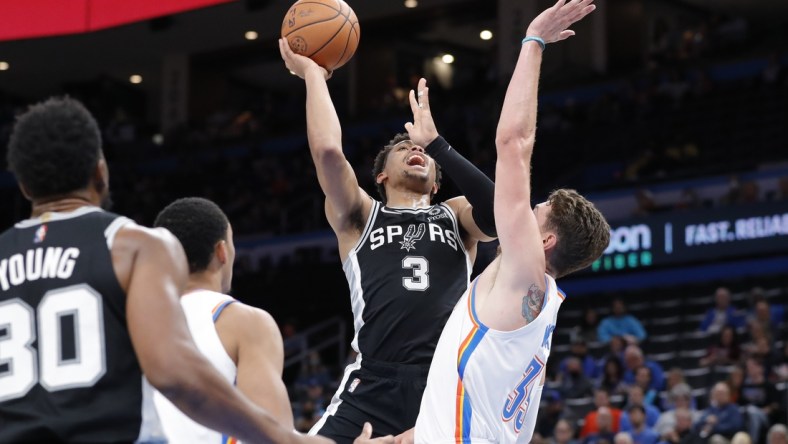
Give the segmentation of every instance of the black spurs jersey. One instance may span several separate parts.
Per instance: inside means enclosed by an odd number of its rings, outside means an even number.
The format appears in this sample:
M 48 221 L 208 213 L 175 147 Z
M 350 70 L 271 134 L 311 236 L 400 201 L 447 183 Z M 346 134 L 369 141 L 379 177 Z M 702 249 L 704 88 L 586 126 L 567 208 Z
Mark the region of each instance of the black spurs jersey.
M 0 235 L 0 442 L 133 442 L 147 433 L 142 426 L 143 392 L 150 393 L 150 387 L 145 383 L 126 326 L 126 296 L 117 280 L 112 264 L 110 249 L 116 233 L 124 225 L 132 223 L 129 219 L 105 212 L 95 207 L 83 207 L 71 213 L 48 213 L 40 218 L 23 221 Z
M 363 356 L 392 363 L 429 365 L 444 325 L 459 298 L 467 288 L 472 267 L 461 237 L 456 215 L 447 205 L 441 204 L 422 209 L 399 209 L 386 207 L 375 200 L 358 244 L 350 252 L 343 266 L 349 284 L 354 318 L 355 336 L 351 346 Z

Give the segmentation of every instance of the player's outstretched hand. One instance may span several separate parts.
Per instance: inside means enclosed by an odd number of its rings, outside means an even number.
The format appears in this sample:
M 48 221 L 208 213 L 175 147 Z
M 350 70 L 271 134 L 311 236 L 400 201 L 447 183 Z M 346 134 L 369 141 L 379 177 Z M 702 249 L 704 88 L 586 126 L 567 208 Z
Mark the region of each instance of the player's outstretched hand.
M 361 434 L 355 439 L 353 444 L 394 444 L 395 442 L 394 437 L 390 435 L 373 439 L 371 438 L 372 432 L 372 427 L 370 423 L 366 422 L 363 427 Z
M 595 5 L 592 4 L 593 0 L 558 0 L 556 4 L 550 8 L 544 11 L 532 21 L 528 28 L 526 35 L 540 37 L 547 43 L 552 43 L 566 39 L 571 36 L 575 35 L 574 31 L 567 29 L 573 24 L 579 21 L 589 14 L 595 9 Z
M 330 78 L 333 73 L 318 65 L 310 58 L 294 53 L 290 47 L 286 39 L 280 38 L 278 41 L 281 56 L 289 70 L 299 77 L 304 79 L 307 71 L 310 69 L 319 69 L 326 80 Z
M 429 91 L 426 85 L 426 79 L 422 78 L 418 81 L 417 92 L 409 91 L 409 100 L 413 116 L 413 122 L 409 122 L 405 124 L 405 128 L 412 142 L 424 148 L 437 138 L 439 134 L 435 126 L 431 113 L 429 102 Z

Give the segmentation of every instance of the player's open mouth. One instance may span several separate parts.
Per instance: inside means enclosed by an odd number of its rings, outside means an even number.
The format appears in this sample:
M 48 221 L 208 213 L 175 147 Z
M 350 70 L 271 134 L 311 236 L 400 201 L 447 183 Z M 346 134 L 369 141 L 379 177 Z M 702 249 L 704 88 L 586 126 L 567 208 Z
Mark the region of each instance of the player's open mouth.
M 427 162 L 426 163 L 426 159 L 422 156 L 418 154 L 415 154 L 409 157 L 408 157 L 406 161 L 407 165 L 412 166 L 418 166 L 425 167 Z

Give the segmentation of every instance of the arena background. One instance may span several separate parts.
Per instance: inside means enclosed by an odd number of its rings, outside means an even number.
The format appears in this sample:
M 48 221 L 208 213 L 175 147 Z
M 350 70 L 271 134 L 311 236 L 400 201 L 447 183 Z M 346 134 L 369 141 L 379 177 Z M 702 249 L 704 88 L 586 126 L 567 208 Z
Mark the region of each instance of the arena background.
M 768 423 L 786 422 L 788 247 L 788 2 L 773 0 L 595 0 L 599 10 L 576 28 L 577 36 L 545 51 L 537 144 L 534 159 L 534 198 L 543 198 L 554 187 L 573 187 L 592 198 L 614 227 L 611 246 L 595 265 L 560 284 L 569 296 L 559 315 L 538 431 L 547 440 L 560 417 L 579 427 L 594 409 L 593 389 L 604 382 L 598 371 L 608 357 L 624 358 L 616 339 L 609 346 L 597 334 L 597 323 L 610 314 L 611 299 L 619 296 L 648 333 L 639 345 L 648 361 L 664 369 L 667 382 L 657 388 L 656 407 L 669 409 L 668 391 L 682 377 L 691 387 L 694 407 L 708 406 L 710 388 L 716 381 L 729 380 L 745 421 L 743 427 L 765 443 L 767 425 L 759 424 L 746 388 L 752 377 L 748 361 L 761 362 L 771 394 Z M 233 294 L 244 302 L 267 309 L 281 324 L 288 356 L 285 374 L 300 427 L 308 428 L 329 400 L 348 355 L 352 326 L 348 292 L 306 143 L 303 82 L 286 71 L 276 46 L 280 23 L 291 2 L 276 0 L 183 0 L 126 2 L 121 0 L 10 0 L 0 3 L 0 149 L 4 153 L 14 116 L 31 102 L 63 93 L 82 100 L 99 119 L 110 166 L 114 210 L 147 225 L 161 208 L 177 197 L 196 195 L 213 199 L 227 212 L 235 229 L 238 252 Z M 494 133 L 503 94 L 527 23 L 551 1 L 521 0 L 351 0 L 361 24 L 361 43 L 354 59 L 328 82 L 343 125 L 345 151 L 364 188 L 375 195 L 370 169 L 376 152 L 409 119 L 406 95 L 421 75 L 430 79 L 432 108 L 441 134 L 492 177 L 495 168 Z M 722 288 L 730 289 L 737 346 L 735 357 L 702 324 Z M 6 169 L 4 154 L 0 175 L 0 229 L 28 216 L 29 208 Z M 614 404 L 626 406 L 628 391 L 625 383 L 611 388 Z M 477 270 L 491 260 L 494 244 L 481 249 Z M 457 194 L 448 180 L 438 195 L 440 201 Z M 573 355 L 583 365 L 581 375 L 575 374 Z

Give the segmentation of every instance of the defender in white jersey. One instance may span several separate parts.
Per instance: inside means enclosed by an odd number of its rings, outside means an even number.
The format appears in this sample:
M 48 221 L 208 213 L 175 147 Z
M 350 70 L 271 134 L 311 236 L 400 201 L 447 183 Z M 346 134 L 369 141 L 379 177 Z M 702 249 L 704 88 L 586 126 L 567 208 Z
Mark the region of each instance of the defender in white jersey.
M 212 202 L 202 198 L 185 198 L 173 202 L 158 215 L 155 225 L 170 230 L 183 245 L 188 260 L 190 273 L 186 291 L 180 300 L 192 336 L 200 351 L 230 384 L 234 384 L 255 403 L 267 409 L 282 426 L 293 429 L 293 417 L 286 389 L 281 379 L 283 364 L 283 345 L 281 335 L 273 318 L 265 311 L 239 303 L 233 298 L 225 294 L 230 290 L 235 252 L 231 226 L 222 210 Z M 232 438 L 193 422 L 157 391 L 154 400 L 165 433 L 170 444 L 228 443 L 237 442 Z
M 609 241 L 609 227 L 600 212 L 588 201 L 573 190 L 555 190 L 544 203 L 532 209 L 530 201 L 530 161 L 534 143 L 538 80 L 544 44 L 562 40 L 574 34 L 566 28 L 594 10 L 591 0 L 561 0 L 538 16 L 530 25 L 505 99 L 496 135 L 497 160 L 494 212 L 502 252 L 482 273 L 459 301 L 441 335 L 432 363 L 415 430 L 415 442 L 420 443 L 529 443 L 532 436 L 556 317 L 564 296 L 553 280 L 589 265 L 602 254 Z M 406 443 L 412 436 L 402 435 L 399 440 Z

